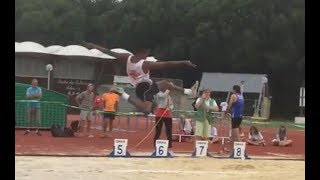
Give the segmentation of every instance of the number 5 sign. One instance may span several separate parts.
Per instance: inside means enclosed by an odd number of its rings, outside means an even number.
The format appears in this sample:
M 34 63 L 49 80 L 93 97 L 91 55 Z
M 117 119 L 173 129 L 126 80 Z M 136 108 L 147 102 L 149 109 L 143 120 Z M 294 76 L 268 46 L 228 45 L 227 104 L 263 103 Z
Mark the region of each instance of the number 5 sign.
M 168 142 L 170 141 L 166 140 L 156 140 L 156 156 L 164 157 L 168 156 Z
M 245 151 L 246 143 L 244 142 L 234 142 L 234 158 L 239 158 L 244 159 L 245 157 Z
M 128 139 L 114 139 L 114 156 L 126 156 L 127 148 Z

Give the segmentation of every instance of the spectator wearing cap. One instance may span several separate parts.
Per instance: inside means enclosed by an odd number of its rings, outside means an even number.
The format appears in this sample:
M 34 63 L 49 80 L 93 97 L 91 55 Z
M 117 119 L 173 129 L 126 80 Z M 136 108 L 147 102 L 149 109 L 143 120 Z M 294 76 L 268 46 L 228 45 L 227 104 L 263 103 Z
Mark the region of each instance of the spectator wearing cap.
M 92 113 L 94 106 L 94 91 L 93 93 L 94 85 L 92 84 L 88 84 L 87 89 L 78 95 L 75 99 L 79 107 L 80 109 L 81 107 L 80 118 L 80 125 L 79 123 L 80 129 L 80 134 L 84 133 L 84 128 L 85 120 L 87 123 L 87 132 L 88 137 L 93 137 L 93 136 L 90 132 L 91 125 Z

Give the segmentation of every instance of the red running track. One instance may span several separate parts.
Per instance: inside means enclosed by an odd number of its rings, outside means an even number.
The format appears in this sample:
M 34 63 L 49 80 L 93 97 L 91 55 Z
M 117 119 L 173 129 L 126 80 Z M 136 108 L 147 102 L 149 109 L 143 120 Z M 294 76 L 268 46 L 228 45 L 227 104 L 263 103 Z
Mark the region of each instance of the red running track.
M 43 131 L 41 137 L 33 133 L 25 135 L 23 130 L 15 130 L 15 150 L 16 154 L 30 154 L 35 155 L 39 154 L 72 155 L 81 155 L 85 156 L 96 155 L 105 155 L 112 151 L 113 145 L 113 139 L 118 138 L 128 139 L 128 149 L 131 153 L 136 152 L 148 152 L 152 153 L 153 149 L 153 140 L 154 132 L 151 132 L 150 136 L 137 147 L 132 149 L 135 146 L 149 133 L 154 124 L 154 122 L 149 123 L 149 130 L 134 130 L 135 122 L 131 120 L 130 127 L 130 131 L 125 132 L 123 131 L 116 131 L 112 132 L 113 138 L 101 138 L 99 136 L 101 131 L 94 129 L 92 131 L 94 138 L 83 137 L 57 138 L 52 137 L 49 131 Z M 266 141 L 268 142 L 266 146 L 247 146 L 246 150 L 249 155 L 260 156 L 298 156 L 304 158 L 305 156 L 305 132 L 302 130 L 290 130 L 288 133 L 288 138 L 293 140 L 293 145 L 289 147 L 277 147 L 271 146 L 270 142 L 274 137 L 276 129 L 272 128 L 260 128 L 261 131 Z M 193 152 L 194 142 L 173 142 L 173 152 Z M 211 152 L 219 152 L 222 148 L 221 142 L 218 144 L 209 144 L 208 151 Z M 138 118 L 138 127 L 141 129 L 145 129 L 145 118 Z M 123 117 L 120 124 L 121 128 L 126 128 L 126 121 Z M 76 116 L 68 116 L 68 125 L 73 120 L 78 118 Z M 249 127 L 243 127 L 245 135 L 246 137 L 248 133 Z M 166 139 L 164 130 L 161 135 L 161 139 Z M 117 121 L 114 121 L 115 129 L 117 126 Z

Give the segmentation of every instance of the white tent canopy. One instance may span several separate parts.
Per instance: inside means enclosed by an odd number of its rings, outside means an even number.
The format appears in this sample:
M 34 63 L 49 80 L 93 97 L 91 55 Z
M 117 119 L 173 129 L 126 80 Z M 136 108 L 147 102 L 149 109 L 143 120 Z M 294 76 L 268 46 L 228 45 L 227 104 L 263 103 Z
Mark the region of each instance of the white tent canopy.
M 25 41 L 25 42 L 18 43 L 20 42 L 15 42 L 15 52 L 23 52 L 40 53 L 57 55 L 68 56 L 83 56 L 99 58 L 110 59 L 115 59 L 114 57 L 104 53 L 96 49 L 92 49 L 90 50 L 85 47 L 78 45 L 72 45 L 66 46 L 54 45 L 46 47 L 38 43 L 29 41 Z M 124 49 L 118 48 L 114 48 L 116 49 L 111 49 L 112 51 L 122 53 L 128 53 L 132 54 L 132 53 Z M 150 61 L 158 61 L 153 57 L 149 57 L 145 60 Z
M 54 45 L 47 47 L 45 47 L 39 43 L 27 41 L 25 42 L 20 42 L 22 43 L 15 42 L 15 52 L 30 52 L 39 53 L 50 54 L 68 56 L 83 56 L 100 58 L 111 59 L 115 59 L 115 58 L 107 54 L 105 54 L 98 50 L 94 49 L 90 50 L 82 46 L 78 45 L 70 45 L 65 47 L 58 45 Z

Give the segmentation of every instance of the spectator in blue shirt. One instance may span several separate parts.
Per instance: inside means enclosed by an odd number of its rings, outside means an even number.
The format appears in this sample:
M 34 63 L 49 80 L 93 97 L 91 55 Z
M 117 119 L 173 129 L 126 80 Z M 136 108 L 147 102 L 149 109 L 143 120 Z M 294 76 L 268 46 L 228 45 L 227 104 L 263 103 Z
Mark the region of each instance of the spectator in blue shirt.
M 38 128 L 40 127 L 40 104 L 39 100 L 41 99 L 42 95 L 42 91 L 40 87 L 38 87 L 38 83 L 37 79 L 33 79 L 31 84 L 33 85 L 27 89 L 26 93 L 26 97 L 29 101 L 27 103 L 27 110 L 26 123 L 27 129 L 25 133 L 25 135 L 30 133 L 31 123 L 31 120 L 35 121 L 36 134 L 41 135 Z M 33 123 L 31 124 L 33 125 L 35 124 Z

